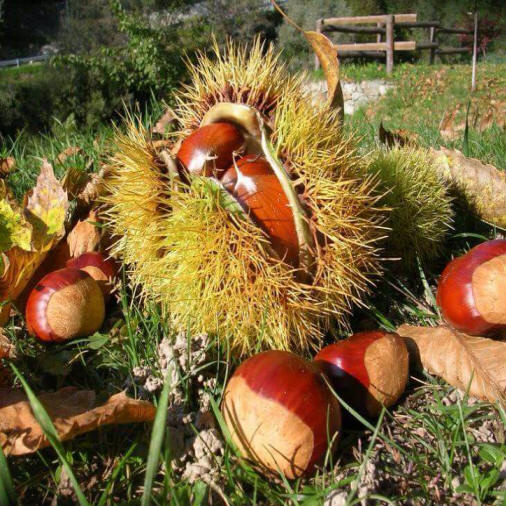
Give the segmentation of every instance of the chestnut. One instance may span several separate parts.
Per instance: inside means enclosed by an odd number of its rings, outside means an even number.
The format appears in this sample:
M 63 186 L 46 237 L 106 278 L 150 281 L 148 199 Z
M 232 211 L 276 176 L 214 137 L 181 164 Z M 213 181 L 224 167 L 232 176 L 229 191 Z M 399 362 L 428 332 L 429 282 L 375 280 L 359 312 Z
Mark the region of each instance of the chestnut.
M 473 335 L 494 335 L 503 332 L 506 328 L 506 240 L 497 239 L 485 242 L 471 249 L 468 253 L 451 261 L 444 270 L 439 280 L 437 292 L 437 303 L 444 319 L 449 325 L 462 332 Z
M 93 278 L 85 271 L 73 268 L 64 268 L 48 274 L 40 280 L 30 294 L 26 306 L 26 321 L 29 333 L 36 336 L 40 340 L 46 342 L 62 342 L 77 337 L 87 336 L 98 330 L 102 325 L 105 315 L 105 307 L 103 294 L 99 286 Z
M 75 258 L 71 258 L 66 262 L 66 266 L 82 270 L 86 272 L 97 282 L 103 293 L 106 302 L 109 298 L 112 287 L 112 283 L 117 274 L 118 271 L 116 263 L 110 258 L 106 258 L 101 252 L 87 252 Z
M 272 247 L 281 259 L 293 266 L 297 266 L 299 255 L 299 249 L 298 238 L 292 209 L 278 179 L 266 159 L 257 155 L 247 155 L 239 160 L 224 173 L 221 181 L 224 186 L 236 199 L 249 214 L 253 220 L 269 237 Z
M 223 398 L 222 411 L 233 440 L 243 455 L 269 473 L 282 472 L 287 478 L 292 479 L 309 473 L 323 460 L 330 441 L 336 441 L 335 435 L 339 433 L 341 426 L 340 406 L 315 366 L 292 353 L 284 351 L 266 351 L 249 358 L 238 367 L 228 383 Z
M 409 364 L 407 348 L 404 341 L 399 335 L 378 330 L 357 333 L 348 338 L 325 347 L 316 355 L 314 361 L 327 376 L 332 387 L 343 400 L 359 413 L 368 416 L 375 416 L 379 414 L 383 406 L 388 407 L 395 403 L 404 391 L 408 380 Z
M 219 179 L 225 170 L 232 164 L 234 157 L 234 153 L 239 153 L 244 144 L 244 137 L 237 127 L 230 123 L 222 122 L 218 122 L 198 128 L 183 140 L 176 156 L 183 168 L 193 175 L 213 176 Z

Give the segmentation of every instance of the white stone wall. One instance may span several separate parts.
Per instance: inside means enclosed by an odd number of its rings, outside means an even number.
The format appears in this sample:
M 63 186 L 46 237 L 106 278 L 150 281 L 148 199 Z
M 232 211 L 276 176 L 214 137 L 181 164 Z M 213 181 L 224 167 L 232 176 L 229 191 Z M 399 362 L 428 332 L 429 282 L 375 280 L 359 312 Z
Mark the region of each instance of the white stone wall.
M 354 82 L 346 81 L 341 83 L 343 89 L 344 101 L 344 112 L 349 115 L 354 113 L 357 109 L 366 104 L 377 100 L 387 93 L 388 90 L 395 86 L 387 81 L 378 79 L 368 81 Z M 318 81 L 308 82 L 307 87 L 310 92 L 314 97 L 314 101 L 326 100 L 327 85 L 324 80 Z

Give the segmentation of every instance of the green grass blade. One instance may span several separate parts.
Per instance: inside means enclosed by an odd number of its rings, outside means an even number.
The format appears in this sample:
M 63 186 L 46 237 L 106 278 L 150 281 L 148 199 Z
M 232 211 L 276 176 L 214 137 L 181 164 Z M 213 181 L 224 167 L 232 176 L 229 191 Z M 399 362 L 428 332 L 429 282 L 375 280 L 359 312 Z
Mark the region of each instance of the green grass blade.
M 81 489 L 71 467 L 66 459 L 62 445 L 55 427 L 47 412 L 34 393 L 22 375 L 12 363 L 11 367 L 22 385 L 29 401 L 35 418 L 41 427 L 47 439 L 56 452 L 65 471 L 66 471 L 75 491 L 78 501 L 81 506 L 90 506 Z
M 153 425 L 146 468 L 144 484 L 144 489 L 141 501 L 141 506 L 148 506 L 151 501 L 151 494 L 155 476 L 157 472 L 158 468 L 161 450 L 165 432 L 168 405 L 170 390 L 170 382 L 168 377 L 165 377 L 165 383 L 159 401 Z
M 463 141 L 463 153 L 466 157 L 470 157 L 469 138 L 469 114 L 471 102 L 470 99 L 468 102 L 466 114 L 465 128 L 464 132 Z
M 97 504 L 97 506 L 103 506 L 106 504 L 110 490 L 111 490 L 112 486 L 122 470 L 130 456 L 137 447 L 135 442 L 131 447 L 116 466 Z
M 16 503 L 16 496 L 12 479 L 9 469 L 8 465 L 7 460 L 1 446 L 0 447 L 0 505 L 7 505 Z

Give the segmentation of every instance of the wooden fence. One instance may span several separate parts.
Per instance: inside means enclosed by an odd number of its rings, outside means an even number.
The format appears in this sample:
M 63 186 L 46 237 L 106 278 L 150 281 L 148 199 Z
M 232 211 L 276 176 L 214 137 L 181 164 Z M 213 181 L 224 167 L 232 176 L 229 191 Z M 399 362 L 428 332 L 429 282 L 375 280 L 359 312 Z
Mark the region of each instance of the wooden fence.
M 441 48 L 436 38 L 439 33 L 472 34 L 474 31 L 454 28 L 444 28 L 437 22 L 417 22 L 417 14 L 397 14 L 393 15 L 380 15 L 318 19 L 316 26 L 316 31 L 321 33 L 326 32 L 357 33 L 376 34 L 376 42 L 341 44 L 335 45 L 339 55 L 350 57 L 355 56 L 361 56 L 386 57 L 386 74 L 392 74 L 394 63 L 394 51 L 430 50 L 429 63 L 433 63 L 436 55 L 463 53 L 469 51 L 469 48 L 461 47 L 457 48 L 449 47 Z M 394 30 L 395 26 L 412 29 L 417 28 L 429 29 L 429 41 L 417 42 L 413 40 L 407 41 L 394 41 Z M 315 57 L 315 68 L 319 69 L 319 61 Z M 359 25 L 372 25 L 377 26 L 356 26 Z

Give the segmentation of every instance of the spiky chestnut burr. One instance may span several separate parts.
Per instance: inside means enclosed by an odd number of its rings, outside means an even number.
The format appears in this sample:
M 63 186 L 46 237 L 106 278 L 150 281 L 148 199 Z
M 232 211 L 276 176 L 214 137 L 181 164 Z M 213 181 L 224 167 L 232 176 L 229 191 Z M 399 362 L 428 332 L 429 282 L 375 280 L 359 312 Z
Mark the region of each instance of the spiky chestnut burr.
M 87 252 L 75 258 L 69 259 L 66 263 L 66 267 L 76 268 L 86 272 L 97 282 L 103 293 L 105 301 L 109 299 L 112 287 L 112 284 L 117 275 L 118 269 L 116 264 L 112 258 L 106 258 L 101 252 Z
M 232 164 L 234 157 L 234 153 L 239 154 L 244 144 L 244 138 L 239 129 L 230 123 L 222 122 L 219 122 L 203 126 L 197 129 L 183 140 L 177 154 L 177 159 L 182 165 L 183 169 L 196 176 L 213 176 L 219 179 L 224 171 L 228 169 Z
M 368 331 L 355 334 L 348 338 L 325 347 L 315 357 L 314 361 L 327 376 L 334 390 L 352 407 L 360 413 L 370 416 L 375 416 L 379 414 L 383 406 L 388 407 L 395 403 L 405 390 L 408 378 L 409 361 L 407 349 L 403 339 L 396 334 L 382 331 Z
M 26 307 L 26 321 L 29 333 L 45 342 L 62 342 L 73 338 L 87 336 L 97 331 L 102 325 L 105 315 L 105 304 L 101 289 L 90 275 L 82 270 L 71 268 L 65 268 L 53 272 L 42 278 L 32 291 L 28 299 Z
M 280 183 L 266 159 L 256 155 L 249 155 L 240 159 L 224 173 L 221 182 L 226 189 L 236 198 L 239 203 L 251 217 L 256 224 L 267 233 L 272 247 L 281 259 L 292 265 L 297 266 L 299 258 L 299 244 L 292 211 L 287 198 L 283 191 Z
M 174 136 L 174 147 L 198 128 L 218 123 L 231 123 L 241 131 L 245 140 L 245 156 L 258 155 L 268 161 L 282 191 L 276 195 L 279 206 L 278 216 L 285 216 L 287 202 L 297 237 L 297 248 L 291 240 L 280 247 L 266 225 L 262 227 L 252 211 L 217 177 L 181 177 L 171 160 L 164 162 L 143 128 L 134 124 L 116 139 L 117 149 L 108 170 L 107 187 L 108 221 L 118 240 L 113 252 L 130 265 L 132 283 L 142 285 L 143 293 L 159 301 L 165 313 L 178 324 L 190 325 L 192 332 L 216 332 L 231 344 L 235 352 L 246 353 L 258 347 L 284 349 L 306 349 L 317 344 L 336 321 L 345 327 L 352 303 L 358 303 L 380 270 L 376 244 L 381 235 L 382 212 L 376 206 L 379 197 L 374 191 L 374 181 L 366 174 L 362 161 L 354 152 L 350 139 L 343 135 L 337 111 L 315 107 L 302 88 L 303 76 L 291 77 L 278 62 L 273 50 L 256 42 L 252 48 L 231 46 L 211 59 L 201 54 L 198 65 L 190 68 L 193 83 L 177 96 L 181 131 Z
M 312 472 L 317 464 L 321 463 L 331 441 L 335 443 L 341 427 L 341 416 L 339 404 L 331 393 L 315 366 L 292 353 L 281 351 L 267 351 L 249 358 L 239 366 L 227 384 L 221 409 L 233 440 L 244 456 L 272 473 L 278 474 L 280 470 L 287 478 L 293 479 Z
M 388 216 L 387 226 L 391 229 L 386 236 L 384 255 L 399 261 L 391 264 L 392 269 L 400 268 L 409 272 L 416 268 L 418 258 L 424 263 L 432 261 L 442 252 L 444 241 L 452 227 L 453 216 L 452 199 L 449 195 L 447 185 L 440 175 L 433 159 L 428 151 L 418 148 L 397 146 L 390 149 L 378 149 L 369 156 L 368 170 L 378 178 L 378 191 L 383 195 L 380 203 L 392 209 Z
M 503 333 L 506 329 L 506 240 L 498 239 L 485 242 L 473 248 L 466 254 L 451 261 L 444 270 L 439 281 L 437 293 L 437 303 L 446 322 L 457 330 L 473 335 L 492 335 Z

